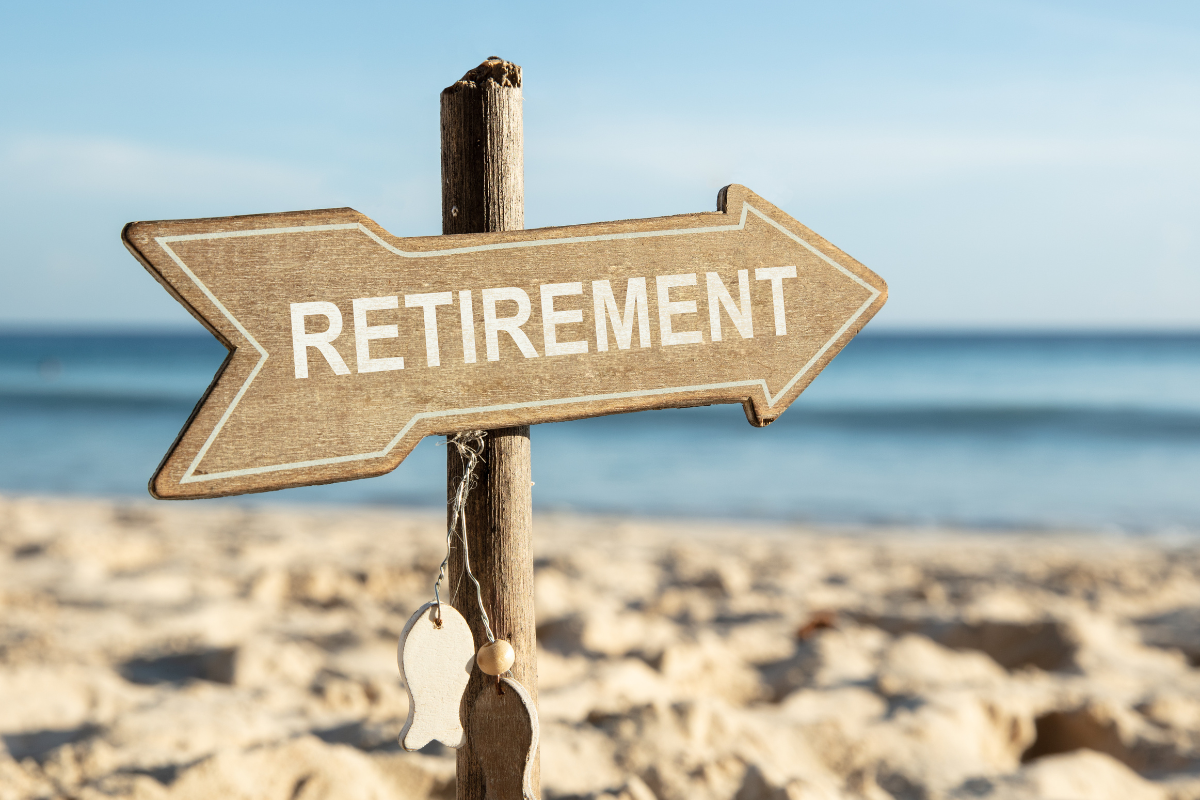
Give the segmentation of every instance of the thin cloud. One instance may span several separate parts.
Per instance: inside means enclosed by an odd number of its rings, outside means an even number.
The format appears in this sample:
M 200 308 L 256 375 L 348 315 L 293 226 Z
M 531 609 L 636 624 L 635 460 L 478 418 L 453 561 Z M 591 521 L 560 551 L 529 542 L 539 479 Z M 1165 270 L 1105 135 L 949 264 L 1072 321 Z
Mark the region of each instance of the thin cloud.
M 321 174 L 293 166 L 237 156 L 163 148 L 126 140 L 82 137 L 25 137 L 12 139 L 0 147 L 0 177 L 7 185 L 40 194 L 66 195 L 81 198 L 103 197 L 106 201 L 135 197 L 186 199 L 233 197 L 264 200 L 316 195 L 324 183 Z
M 1006 135 L 910 131 L 879 133 L 864 130 L 768 129 L 758 126 L 723 131 L 721 138 L 689 136 L 685 125 L 660 124 L 611 127 L 556 144 L 554 137 L 537 143 L 541 151 L 536 161 L 544 168 L 559 170 L 564 163 L 602 174 L 634 174 L 665 182 L 694 179 L 696 174 L 755 177 L 782 190 L 798 181 L 809 191 L 834 196 L 872 194 L 949 181 L 986 179 L 1019 170 L 1047 172 L 1087 169 L 1188 172 L 1200 172 L 1200 156 L 1191 140 L 1136 135 L 1084 138 L 1068 136 Z

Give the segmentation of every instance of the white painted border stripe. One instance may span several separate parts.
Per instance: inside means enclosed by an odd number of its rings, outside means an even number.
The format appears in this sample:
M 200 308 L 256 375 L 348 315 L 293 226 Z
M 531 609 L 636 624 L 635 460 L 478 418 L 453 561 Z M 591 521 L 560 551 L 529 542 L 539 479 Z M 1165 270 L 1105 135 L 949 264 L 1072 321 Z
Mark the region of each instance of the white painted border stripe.
M 587 402 L 597 400 L 617 399 L 746 386 L 763 386 L 765 392 L 765 382 L 761 380 L 746 381 L 619 393 L 496 405 L 463 409 L 454 409 L 436 412 L 418 412 L 383 449 L 374 452 L 269 466 L 234 470 L 197 477 L 182 482 L 196 482 L 220 477 L 224 478 L 266 473 L 291 469 L 326 465 L 385 456 L 399 443 L 419 420 L 432 419 L 525 408 L 548 407 Z
M 199 278 L 193 273 L 179 257 L 164 241 L 168 237 L 155 238 L 172 259 L 207 297 L 231 322 L 259 352 L 260 358 L 226 410 L 190 464 L 180 482 L 191 482 L 196 468 L 229 418 L 268 358 L 268 353 L 225 307 Z
M 260 353 L 259 360 L 181 478 L 181 483 L 200 482 L 383 457 L 392 451 L 420 420 L 511 410 L 702 391 L 742 386 L 761 387 L 768 406 L 772 407 L 804 376 L 880 295 L 879 291 L 796 235 L 747 203 L 743 203 L 742 215 L 736 225 L 621 233 L 510 242 L 428 251 L 403 251 L 386 242 L 360 223 L 347 223 L 156 237 L 156 241 L 197 287 Z M 267 352 L 168 245 L 174 242 L 357 229 L 393 254 L 407 258 L 421 258 L 497 250 L 627 239 L 739 231 L 743 229 L 750 211 L 870 292 L 869 297 L 844 324 L 776 395 L 772 396 L 764 379 L 625 392 L 417 413 L 381 451 L 196 475 L 196 469 L 268 358 Z

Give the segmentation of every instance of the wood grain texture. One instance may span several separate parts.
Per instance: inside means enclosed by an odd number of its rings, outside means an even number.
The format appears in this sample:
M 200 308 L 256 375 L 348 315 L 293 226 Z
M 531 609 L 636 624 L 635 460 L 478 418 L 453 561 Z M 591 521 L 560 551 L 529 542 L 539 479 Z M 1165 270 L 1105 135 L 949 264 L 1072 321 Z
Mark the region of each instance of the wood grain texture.
M 470 738 L 474 753 L 484 777 L 484 794 L 478 795 L 483 800 L 535 800 L 539 796 L 533 779 L 540 737 L 536 704 L 522 685 L 511 678 L 501 678 L 499 688 L 493 678 L 479 693 L 474 703 L 475 713 L 470 724 Z
M 532 532 L 531 453 L 528 427 L 488 431 L 477 484 L 468 497 L 466 513 L 469 550 L 472 568 L 481 583 L 483 600 L 496 637 L 508 640 L 515 650 L 515 660 L 509 674 L 526 688 L 535 709 L 537 700 L 537 675 Z M 449 566 L 452 597 L 472 628 L 477 648 L 488 642 L 475 601 L 474 589 L 462 571 L 461 548 L 453 549 Z M 484 800 L 484 779 L 469 736 L 466 745 L 458 750 L 458 800 Z M 469 727 L 476 713 L 472 700 L 496 680 L 476 668 L 464 693 L 462 715 Z M 448 457 L 448 492 L 452 494 L 462 473 L 462 465 L 452 449 Z M 535 753 L 532 785 L 537 792 L 539 769 Z
M 481 582 L 483 599 L 496 637 L 508 640 L 516 653 L 511 675 L 530 690 L 521 690 L 523 705 L 511 709 L 512 692 L 504 705 L 476 705 L 476 699 L 494 691 L 494 679 L 475 669 L 463 698 L 462 714 L 471 734 L 458 755 L 456 788 L 458 800 L 480 800 L 520 795 L 488 793 L 478 746 L 483 748 L 476 731 L 506 739 L 532 719 L 533 748 L 521 755 L 518 789 L 524 787 L 532 799 L 539 795 L 539 766 L 536 748 L 536 699 L 537 677 L 533 574 L 530 427 L 522 426 L 490 430 L 484 440 L 483 458 L 465 510 L 472 569 Z M 523 161 L 520 67 L 497 59 L 489 59 L 442 93 L 443 230 L 445 234 L 495 233 L 523 227 Z M 464 575 L 460 548 L 450 554 L 451 595 L 472 627 L 477 648 L 488 643 L 472 589 Z M 462 473 L 462 463 L 453 447 L 447 450 L 448 498 L 452 498 Z
M 436 603 L 424 604 L 409 620 L 402 631 L 398 644 L 397 663 L 409 697 L 408 716 L 398 739 L 405 750 L 416 751 L 435 740 L 453 748 L 460 748 L 466 740 L 460 716 L 461 702 L 474 665 L 475 644 L 470 627 L 460 613 L 447 603 L 441 605 L 439 626 Z
M 523 230 L 523 145 L 521 67 L 497 58 L 489 58 L 441 93 L 441 113 L 442 215 L 444 234 L 478 233 Z
M 548 229 L 397 239 L 352 209 L 128 225 L 124 240 L 147 268 L 233 351 L 151 482 L 151 493 L 166 498 L 219 496 L 373 476 L 392 470 L 425 435 L 541 423 L 645 409 L 740 402 L 755 426 L 776 419 L 886 301 L 887 287 L 878 276 L 745 187 L 731 185 L 721 194 L 722 211 Z M 329 302 L 341 320 L 342 332 L 327 345 L 347 369 L 339 375 L 316 347 L 299 347 L 309 377 L 297 378 L 290 304 Z M 520 327 L 537 354 L 528 358 L 508 332 L 494 331 L 495 360 L 489 360 L 483 294 L 507 286 L 529 298 L 529 319 Z M 394 297 L 398 308 L 364 313 L 367 326 L 395 325 L 395 337 L 367 341 L 369 358 L 404 357 L 404 369 L 369 372 L 358 368 L 354 299 Z M 554 314 L 574 309 L 580 321 L 553 325 L 557 342 L 583 342 L 587 352 L 548 355 L 542 287 L 576 281 L 581 294 L 553 297 Z M 635 309 L 623 344 L 595 281 L 607 281 L 619 316 L 625 315 L 630 281 L 644 280 L 646 307 Z M 445 293 L 453 302 L 433 310 L 440 364 L 431 367 L 424 308 L 406 306 L 409 295 Z M 752 336 L 741 335 L 724 300 L 736 308 L 745 274 Z M 794 266 L 798 277 L 779 280 L 784 333 L 780 336 L 774 283 L 759 273 Z M 692 333 L 692 342 L 669 344 L 662 311 L 691 303 L 685 313 L 668 314 L 673 334 Z M 710 302 L 709 273 L 714 274 L 729 297 Z M 321 332 L 330 324 L 324 316 L 307 317 L 305 332 Z M 498 299 L 497 317 L 511 317 L 518 303 Z M 658 286 L 690 275 L 694 285 Z M 470 341 L 474 357 L 468 362 L 464 338 Z M 461 297 L 471 291 L 470 314 Z

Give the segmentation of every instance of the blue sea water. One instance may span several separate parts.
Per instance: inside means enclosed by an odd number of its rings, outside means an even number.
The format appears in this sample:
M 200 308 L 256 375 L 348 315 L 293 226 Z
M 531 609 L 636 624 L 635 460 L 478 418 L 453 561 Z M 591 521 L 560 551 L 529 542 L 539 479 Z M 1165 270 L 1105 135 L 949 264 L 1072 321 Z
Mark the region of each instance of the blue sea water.
M 748 426 L 739 405 L 650 412 L 534 427 L 534 502 L 538 508 L 696 517 L 751 517 L 842 524 L 914 524 L 1200 532 L 1200 335 L 864 334 L 854 340 L 780 420 L 765 430 Z M 146 497 L 146 482 L 225 356 L 225 349 L 206 334 L 133 335 L 0 333 L 0 491 Z M 378 478 L 214 502 L 317 502 L 439 506 L 444 500 L 444 449 L 428 438 L 396 471 Z

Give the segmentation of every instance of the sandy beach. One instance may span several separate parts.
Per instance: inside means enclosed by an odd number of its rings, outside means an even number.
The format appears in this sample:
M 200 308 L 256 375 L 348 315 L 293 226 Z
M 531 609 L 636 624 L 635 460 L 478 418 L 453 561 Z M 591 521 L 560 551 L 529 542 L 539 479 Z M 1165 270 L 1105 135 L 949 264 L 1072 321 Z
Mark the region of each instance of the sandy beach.
M 1090 798 L 1200 798 L 1200 542 L 1087 533 L 815 530 L 785 525 L 675 522 L 542 515 L 535 521 L 543 787 L 545 798 L 794 800 L 798 798 Z M 453 798 L 453 751 L 402 752 L 395 743 L 409 702 L 395 666 L 396 640 L 408 616 L 428 598 L 443 546 L 442 516 L 434 512 L 213 506 L 7 496 L 0 505 L 0 800 L 60 797 L 283 800 Z

